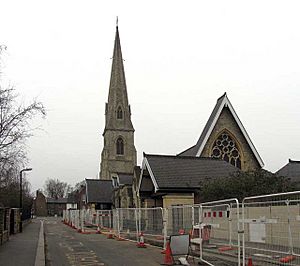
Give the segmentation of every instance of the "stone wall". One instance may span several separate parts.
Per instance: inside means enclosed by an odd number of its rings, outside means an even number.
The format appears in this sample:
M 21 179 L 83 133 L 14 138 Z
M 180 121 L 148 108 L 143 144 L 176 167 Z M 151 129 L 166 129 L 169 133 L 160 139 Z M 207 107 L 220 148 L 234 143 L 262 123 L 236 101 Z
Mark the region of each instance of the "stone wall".
M 10 209 L 8 208 L 0 208 L 0 244 L 2 244 L 8 241 L 9 240 L 10 226 Z
M 163 199 L 163 208 L 167 208 L 176 205 L 193 205 L 194 203 L 194 194 L 192 193 L 183 193 L 181 194 L 168 194 L 162 197 Z
M 117 173 L 133 173 L 134 167 L 136 164 L 136 150 L 134 144 L 134 132 L 130 131 L 128 132 L 124 131 L 112 131 L 110 130 L 105 133 L 104 138 L 104 142 L 105 144 L 101 156 L 101 166 L 100 179 L 105 180 L 110 180 L 113 175 L 117 176 Z M 124 155 L 116 155 L 116 140 L 121 136 L 124 141 Z
M 20 209 L 16 208 L 12 208 L 11 210 L 10 223 L 10 233 L 13 234 L 19 233 L 20 227 Z
M 243 134 L 239 127 L 235 121 L 228 108 L 224 108 L 218 120 L 207 141 L 201 154 L 201 157 L 211 157 L 211 152 L 214 142 L 219 135 L 225 130 L 232 134 L 232 136 L 238 145 L 241 153 L 241 169 L 244 171 L 248 171 L 255 170 L 260 168 L 259 164 L 254 155 Z

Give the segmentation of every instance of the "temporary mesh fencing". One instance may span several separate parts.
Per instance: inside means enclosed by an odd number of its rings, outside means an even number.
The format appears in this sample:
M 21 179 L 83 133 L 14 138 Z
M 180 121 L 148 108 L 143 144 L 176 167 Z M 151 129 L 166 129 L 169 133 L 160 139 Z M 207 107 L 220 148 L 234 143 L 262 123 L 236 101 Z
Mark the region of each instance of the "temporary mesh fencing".
M 241 234 L 240 225 L 240 217 L 239 201 L 236 199 L 226 199 L 228 200 L 223 200 L 204 203 L 200 205 L 199 218 L 199 222 L 194 228 L 191 243 L 199 245 L 199 250 L 200 260 L 210 265 L 214 265 L 214 262 L 221 259 L 228 264 L 241 265 L 241 243 L 240 232 Z M 194 234 L 200 237 L 193 238 Z
M 245 198 L 242 202 L 242 209 L 243 217 L 242 221 L 244 234 L 243 235 L 243 265 L 247 265 L 245 263 L 250 257 L 263 264 L 273 264 L 296 265 L 300 265 L 300 191 L 276 194 Z
M 139 242 L 142 232 L 145 242 L 156 244 L 166 248 L 166 243 L 171 235 L 190 234 L 190 253 L 199 257 L 201 261 L 209 265 L 220 265 L 220 261 L 226 265 L 251 265 L 253 260 L 253 265 L 300 265 L 300 191 L 284 193 L 244 198 L 241 203 L 236 199 L 229 199 L 203 203 L 196 205 L 173 206 L 166 208 L 122 208 L 111 210 L 68 210 L 63 212 L 63 222 L 82 232 L 91 231 L 96 232 L 97 227 L 104 231 L 112 233 L 119 239 L 127 239 Z

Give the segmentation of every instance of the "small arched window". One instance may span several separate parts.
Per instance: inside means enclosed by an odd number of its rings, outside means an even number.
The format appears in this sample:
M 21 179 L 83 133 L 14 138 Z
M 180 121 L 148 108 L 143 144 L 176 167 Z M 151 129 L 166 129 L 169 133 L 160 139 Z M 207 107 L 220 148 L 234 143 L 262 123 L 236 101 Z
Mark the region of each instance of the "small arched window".
M 119 137 L 116 142 L 116 154 L 119 155 L 124 155 L 124 143 L 122 138 L 120 137 Z
M 123 119 L 123 111 L 120 105 L 117 110 L 117 119 Z

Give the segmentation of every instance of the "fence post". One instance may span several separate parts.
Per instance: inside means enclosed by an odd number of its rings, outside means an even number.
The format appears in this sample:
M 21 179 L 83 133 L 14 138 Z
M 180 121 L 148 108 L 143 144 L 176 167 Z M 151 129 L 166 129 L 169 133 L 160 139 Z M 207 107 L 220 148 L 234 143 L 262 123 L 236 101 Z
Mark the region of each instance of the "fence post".
M 109 228 L 113 228 L 112 219 L 113 221 L 112 217 L 113 219 L 113 211 L 109 211 L 109 226 L 108 224 Z M 101 220 L 103 224 L 103 218 L 101 215 Z
M 166 250 L 167 240 L 167 234 L 168 218 L 168 213 L 167 208 L 162 208 L 163 225 L 163 237 L 164 235 L 163 239 L 164 237 L 163 249 Z
M 85 211 L 83 208 L 81 218 L 81 231 L 84 232 L 84 225 L 85 215 Z
M 232 246 L 232 203 L 230 203 L 229 207 L 228 205 L 229 209 L 229 215 L 228 219 L 229 225 L 229 246 Z M 238 222 L 239 224 L 239 221 Z
M 288 222 L 288 237 L 289 249 L 289 253 L 293 255 L 294 252 L 293 247 L 292 233 L 291 231 L 290 216 L 289 200 L 287 198 L 286 202 L 287 208 L 287 212 L 288 218 L 287 216 Z
M 136 231 L 136 237 L 138 243 L 139 241 L 139 229 L 140 231 L 138 220 L 138 210 L 139 209 L 135 208 L 135 217 Z
M 116 209 L 117 213 L 117 232 L 119 239 L 120 237 L 120 219 L 121 221 L 120 215 L 121 217 L 120 213 L 120 209 Z
M 199 220 L 199 240 L 200 238 L 199 245 L 199 249 L 200 255 L 199 253 L 200 259 L 201 262 L 203 259 L 202 244 L 202 221 L 203 223 L 202 219 L 203 215 L 202 214 L 202 206 L 200 203 L 199 208 L 199 218 L 198 216 Z

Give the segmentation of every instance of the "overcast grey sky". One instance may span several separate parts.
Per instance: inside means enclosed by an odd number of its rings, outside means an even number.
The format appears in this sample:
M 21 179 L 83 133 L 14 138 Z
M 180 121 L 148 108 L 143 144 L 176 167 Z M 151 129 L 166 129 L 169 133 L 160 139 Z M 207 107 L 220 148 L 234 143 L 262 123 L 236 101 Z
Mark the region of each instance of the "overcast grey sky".
M 300 160 L 300 50 L 299 17 L 300 1 L 254 1 L 176 1 L 172 0 L 156 1 L 102 1 L 96 0 L 82 1 L 70 0 L 34 1 L 30 0 L 20 1 L 2 0 L 0 6 L 0 44 L 8 45 L 5 74 L 16 87 L 24 102 L 36 97 L 45 104 L 49 114 L 45 120 L 35 120 L 35 124 L 42 127 L 28 143 L 31 172 L 28 177 L 34 189 L 41 188 L 47 178 L 56 178 L 74 184 L 86 178 L 96 178 L 99 172 L 100 156 L 103 145 L 102 133 L 104 128 L 104 108 L 107 101 L 115 30 L 116 16 L 119 16 L 119 28 L 133 122 L 135 129 L 135 143 L 138 154 L 138 165 L 142 162 L 142 153 L 176 154 L 195 144 L 218 98 L 226 91 L 229 98 L 265 164 L 265 169 L 275 171 L 287 163 L 288 158 Z

